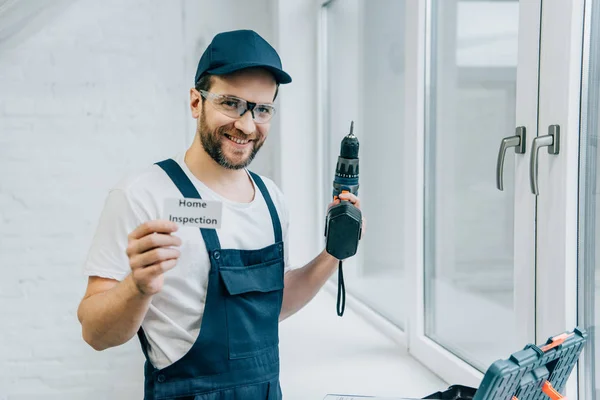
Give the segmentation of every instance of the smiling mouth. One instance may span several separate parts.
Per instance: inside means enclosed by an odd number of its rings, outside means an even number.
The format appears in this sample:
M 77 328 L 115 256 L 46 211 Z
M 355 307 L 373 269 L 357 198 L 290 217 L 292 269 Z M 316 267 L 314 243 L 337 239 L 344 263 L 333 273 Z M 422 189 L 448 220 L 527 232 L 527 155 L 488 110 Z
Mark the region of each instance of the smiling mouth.
M 227 137 L 227 138 L 235 143 L 242 145 L 246 144 L 250 142 L 250 140 L 246 139 L 242 139 L 226 134 L 223 135 Z

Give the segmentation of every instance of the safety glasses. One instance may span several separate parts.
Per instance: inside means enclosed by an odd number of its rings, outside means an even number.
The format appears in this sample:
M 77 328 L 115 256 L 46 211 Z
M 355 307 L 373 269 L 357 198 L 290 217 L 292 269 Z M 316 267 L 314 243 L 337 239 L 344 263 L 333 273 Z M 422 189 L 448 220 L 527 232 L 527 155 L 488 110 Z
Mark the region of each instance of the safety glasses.
M 240 118 L 249 110 L 255 123 L 260 124 L 269 122 L 275 113 L 276 109 L 272 104 L 260 104 L 247 101 L 233 96 L 216 94 L 203 90 L 199 90 L 200 94 L 213 105 L 216 110 L 231 118 Z

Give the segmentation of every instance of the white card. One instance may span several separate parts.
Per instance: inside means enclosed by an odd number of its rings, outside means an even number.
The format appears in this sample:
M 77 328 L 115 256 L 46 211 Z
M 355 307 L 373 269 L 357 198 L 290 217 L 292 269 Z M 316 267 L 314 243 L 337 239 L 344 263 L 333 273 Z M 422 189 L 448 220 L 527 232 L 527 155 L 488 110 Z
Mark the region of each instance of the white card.
M 218 229 L 221 227 L 222 217 L 222 203 L 218 201 L 208 201 L 200 199 L 186 198 L 171 198 L 165 200 L 163 212 L 163 218 L 176 223 L 180 226 L 185 227 L 192 227 Z

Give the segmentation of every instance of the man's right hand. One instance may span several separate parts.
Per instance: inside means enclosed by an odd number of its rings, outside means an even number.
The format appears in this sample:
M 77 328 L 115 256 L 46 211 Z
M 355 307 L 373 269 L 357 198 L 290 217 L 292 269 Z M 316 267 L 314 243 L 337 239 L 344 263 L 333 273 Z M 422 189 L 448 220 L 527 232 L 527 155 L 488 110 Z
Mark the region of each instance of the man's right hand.
M 172 235 L 178 228 L 177 224 L 166 220 L 153 220 L 144 223 L 138 227 L 128 235 L 128 246 L 126 252 L 128 256 L 134 283 L 141 294 L 148 295 L 152 295 L 157 293 L 162 289 L 164 278 L 163 274 L 176 266 L 181 251 L 170 247 L 179 246 L 183 243 L 179 237 Z

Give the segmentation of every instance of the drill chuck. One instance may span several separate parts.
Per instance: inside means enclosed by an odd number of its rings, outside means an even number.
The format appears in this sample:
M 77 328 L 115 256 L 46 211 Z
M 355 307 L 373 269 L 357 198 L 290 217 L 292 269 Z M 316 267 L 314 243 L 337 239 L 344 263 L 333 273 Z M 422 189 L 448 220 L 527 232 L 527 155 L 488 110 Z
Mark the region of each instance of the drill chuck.
M 342 191 L 347 191 L 357 195 L 359 186 L 359 161 L 358 157 L 359 151 L 359 143 L 357 138 L 353 133 L 353 121 L 350 128 L 350 132 L 341 142 L 340 154 L 338 158 L 333 184 L 333 196 L 334 198 L 339 195 Z

